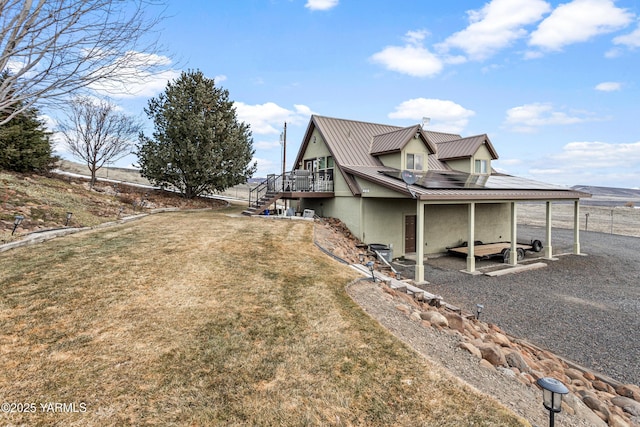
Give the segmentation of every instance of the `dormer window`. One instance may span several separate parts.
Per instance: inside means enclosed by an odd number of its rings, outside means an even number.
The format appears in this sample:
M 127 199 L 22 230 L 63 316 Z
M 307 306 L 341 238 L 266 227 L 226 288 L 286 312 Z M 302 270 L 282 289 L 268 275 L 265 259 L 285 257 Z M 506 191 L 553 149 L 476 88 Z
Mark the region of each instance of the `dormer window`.
M 424 160 L 423 154 L 415 154 L 407 153 L 406 156 L 406 169 L 413 170 L 423 170 L 423 164 L 424 166 L 423 158 Z
M 477 174 L 487 174 L 488 172 L 488 161 L 486 160 L 475 160 L 475 167 L 474 172 Z

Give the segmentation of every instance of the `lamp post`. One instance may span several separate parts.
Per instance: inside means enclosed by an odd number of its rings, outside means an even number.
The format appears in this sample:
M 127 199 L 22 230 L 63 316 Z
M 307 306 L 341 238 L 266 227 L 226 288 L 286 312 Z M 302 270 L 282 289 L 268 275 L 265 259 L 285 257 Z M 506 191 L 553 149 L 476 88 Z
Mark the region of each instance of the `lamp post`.
M 67 212 L 66 214 L 66 218 L 65 227 L 68 226 L 68 225 L 73 214 L 72 212 Z
M 374 262 L 372 261 L 368 261 L 370 262 L 367 262 L 366 266 L 369 267 L 372 277 L 372 281 L 375 282 L 376 282 L 375 276 L 374 273 Z
M 476 319 L 479 320 L 481 314 L 484 308 L 483 304 L 476 304 Z
M 20 215 L 16 215 L 14 221 L 14 226 L 11 234 L 14 235 L 15 232 L 18 226 L 20 225 L 24 218 L 24 216 Z
M 556 379 L 548 377 L 537 379 L 537 383 L 543 390 L 543 404 L 550 414 L 550 421 L 549 426 L 554 427 L 554 417 L 555 413 L 559 413 L 561 410 L 562 397 L 570 391 L 567 388 L 563 383 Z

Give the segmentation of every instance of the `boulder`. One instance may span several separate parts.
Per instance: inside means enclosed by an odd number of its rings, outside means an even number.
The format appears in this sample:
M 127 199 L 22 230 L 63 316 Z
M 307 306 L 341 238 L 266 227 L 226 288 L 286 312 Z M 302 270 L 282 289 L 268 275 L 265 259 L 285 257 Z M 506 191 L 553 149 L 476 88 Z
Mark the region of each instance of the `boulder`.
M 608 421 L 608 416 L 609 418 L 610 413 L 608 409 L 604 403 L 597 398 L 591 395 L 586 395 L 583 399 L 584 404 L 595 412 L 598 412 L 603 415 L 601 417 L 604 421 Z
M 585 377 L 584 378 L 583 372 L 577 369 L 570 368 L 565 370 L 565 375 L 571 379 L 574 380 L 579 380 L 584 381 Z
M 624 419 L 620 416 L 616 414 L 611 414 L 608 421 L 608 426 L 611 427 L 630 427 L 630 424 Z
M 429 310 L 430 311 L 421 312 L 420 315 L 422 319 L 427 321 L 433 325 L 444 327 L 448 327 L 448 322 L 447 318 L 437 311 Z
M 504 354 L 500 348 L 500 347 L 494 344 L 485 343 L 478 347 L 482 355 L 482 358 L 488 361 L 494 366 L 506 366 L 507 364 Z
M 491 370 L 495 370 L 495 368 L 490 362 L 485 359 L 481 359 L 479 364 L 483 367 Z
M 574 411 L 576 415 L 584 419 L 588 422 L 590 426 L 595 427 L 605 427 L 608 425 L 590 409 L 586 406 L 580 398 L 572 393 L 570 393 L 563 398 L 563 403 L 567 403 Z
M 479 359 L 482 359 L 482 355 L 479 349 L 474 345 L 470 343 L 466 342 L 459 343 L 459 347 L 467 351 L 471 354 Z
M 415 311 L 411 313 L 410 318 L 413 320 L 419 321 L 423 320 L 421 318 L 420 312 Z
M 528 372 L 531 370 L 521 354 L 517 351 L 513 351 L 505 354 L 505 359 L 508 365 L 511 367 L 517 368 L 520 372 Z
M 634 416 L 640 417 L 640 403 L 630 398 L 622 396 L 617 396 L 610 400 L 615 405 L 621 408 L 626 412 Z
M 511 346 L 511 342 L 508 337 L 507 338 L 504 334 L 497 332 L 491 335 L 491 340 L 495 343 L 503 347 L 509 347 Z
M 463 318 L 459 314 L 451 312 L 444 312 L 443 315 L 447 318 L 449 328 L 454 329 L 464 334 L 465 330 L 465 322 Z
M 630 398 L 636 401 L 640 402 L 640 387 L 632 384 L 624 384 L 626 385 L 621 385 L 615 388 L 616 393 L 621 396 Z

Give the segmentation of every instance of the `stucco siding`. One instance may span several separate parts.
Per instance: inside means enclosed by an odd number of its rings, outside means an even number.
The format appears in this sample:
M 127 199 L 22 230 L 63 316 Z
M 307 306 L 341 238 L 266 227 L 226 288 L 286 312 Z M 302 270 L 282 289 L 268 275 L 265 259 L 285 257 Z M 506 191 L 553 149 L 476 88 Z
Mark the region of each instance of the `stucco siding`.
M 425 253 L 430 254 L 445 252 L 448 246 L 455 246 L 468 240 L 468 205 L 463 203 L 458 205 L 427 205 L 425 209 Z M 475 233 L 474 240 L 480 240 L 486 243 L 510 240 L 510 209 L 509 204 L 491 204 L 477 203 L 475 210 Z

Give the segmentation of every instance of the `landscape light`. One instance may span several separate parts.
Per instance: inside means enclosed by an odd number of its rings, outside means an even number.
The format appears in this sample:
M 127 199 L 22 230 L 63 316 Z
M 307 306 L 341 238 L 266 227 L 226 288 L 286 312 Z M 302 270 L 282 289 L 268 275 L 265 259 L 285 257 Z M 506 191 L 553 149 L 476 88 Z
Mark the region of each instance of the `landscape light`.
M 73 214 L 72 212 L 67 212 L 66 214 L 66 218 L 65 227 L 68 226 L 68 225 Z
M 359 253 L 358 255 L 360 263 L 363 264 L 364 262 L 365 255 L 363 253 Z
M 18 226 L 20 225 L 24 218 L 24 216 L 20 215 L 16 215 L 14 221 L 14 226 L 12 231 L 12 235 L 14 234 Z
M 550 416 L 550 421 L 549 426 L 554 427 L 554 417 L 555 413 L 559 413 L 561 410 L 561 406 L 563 395 L 567 394 L 569 391 L 563 383 L 556 379 L 549 377 L 545 377 L 537 380 L 537 385 L 543 389 L 543 404 L 546 409 L 549 410 Z
M 480 315 L 482 312 L 484 308 L 483 304 L 476 304 L 476 319 L 479 320 Z
M 375 282 L 376 282 L 375 276 L 374 273 L 374 262 L 372 261 L 368 261 L 370 262 L 367 262 L 366 266 L 369 267 L 372 277 L 372 281 Z

